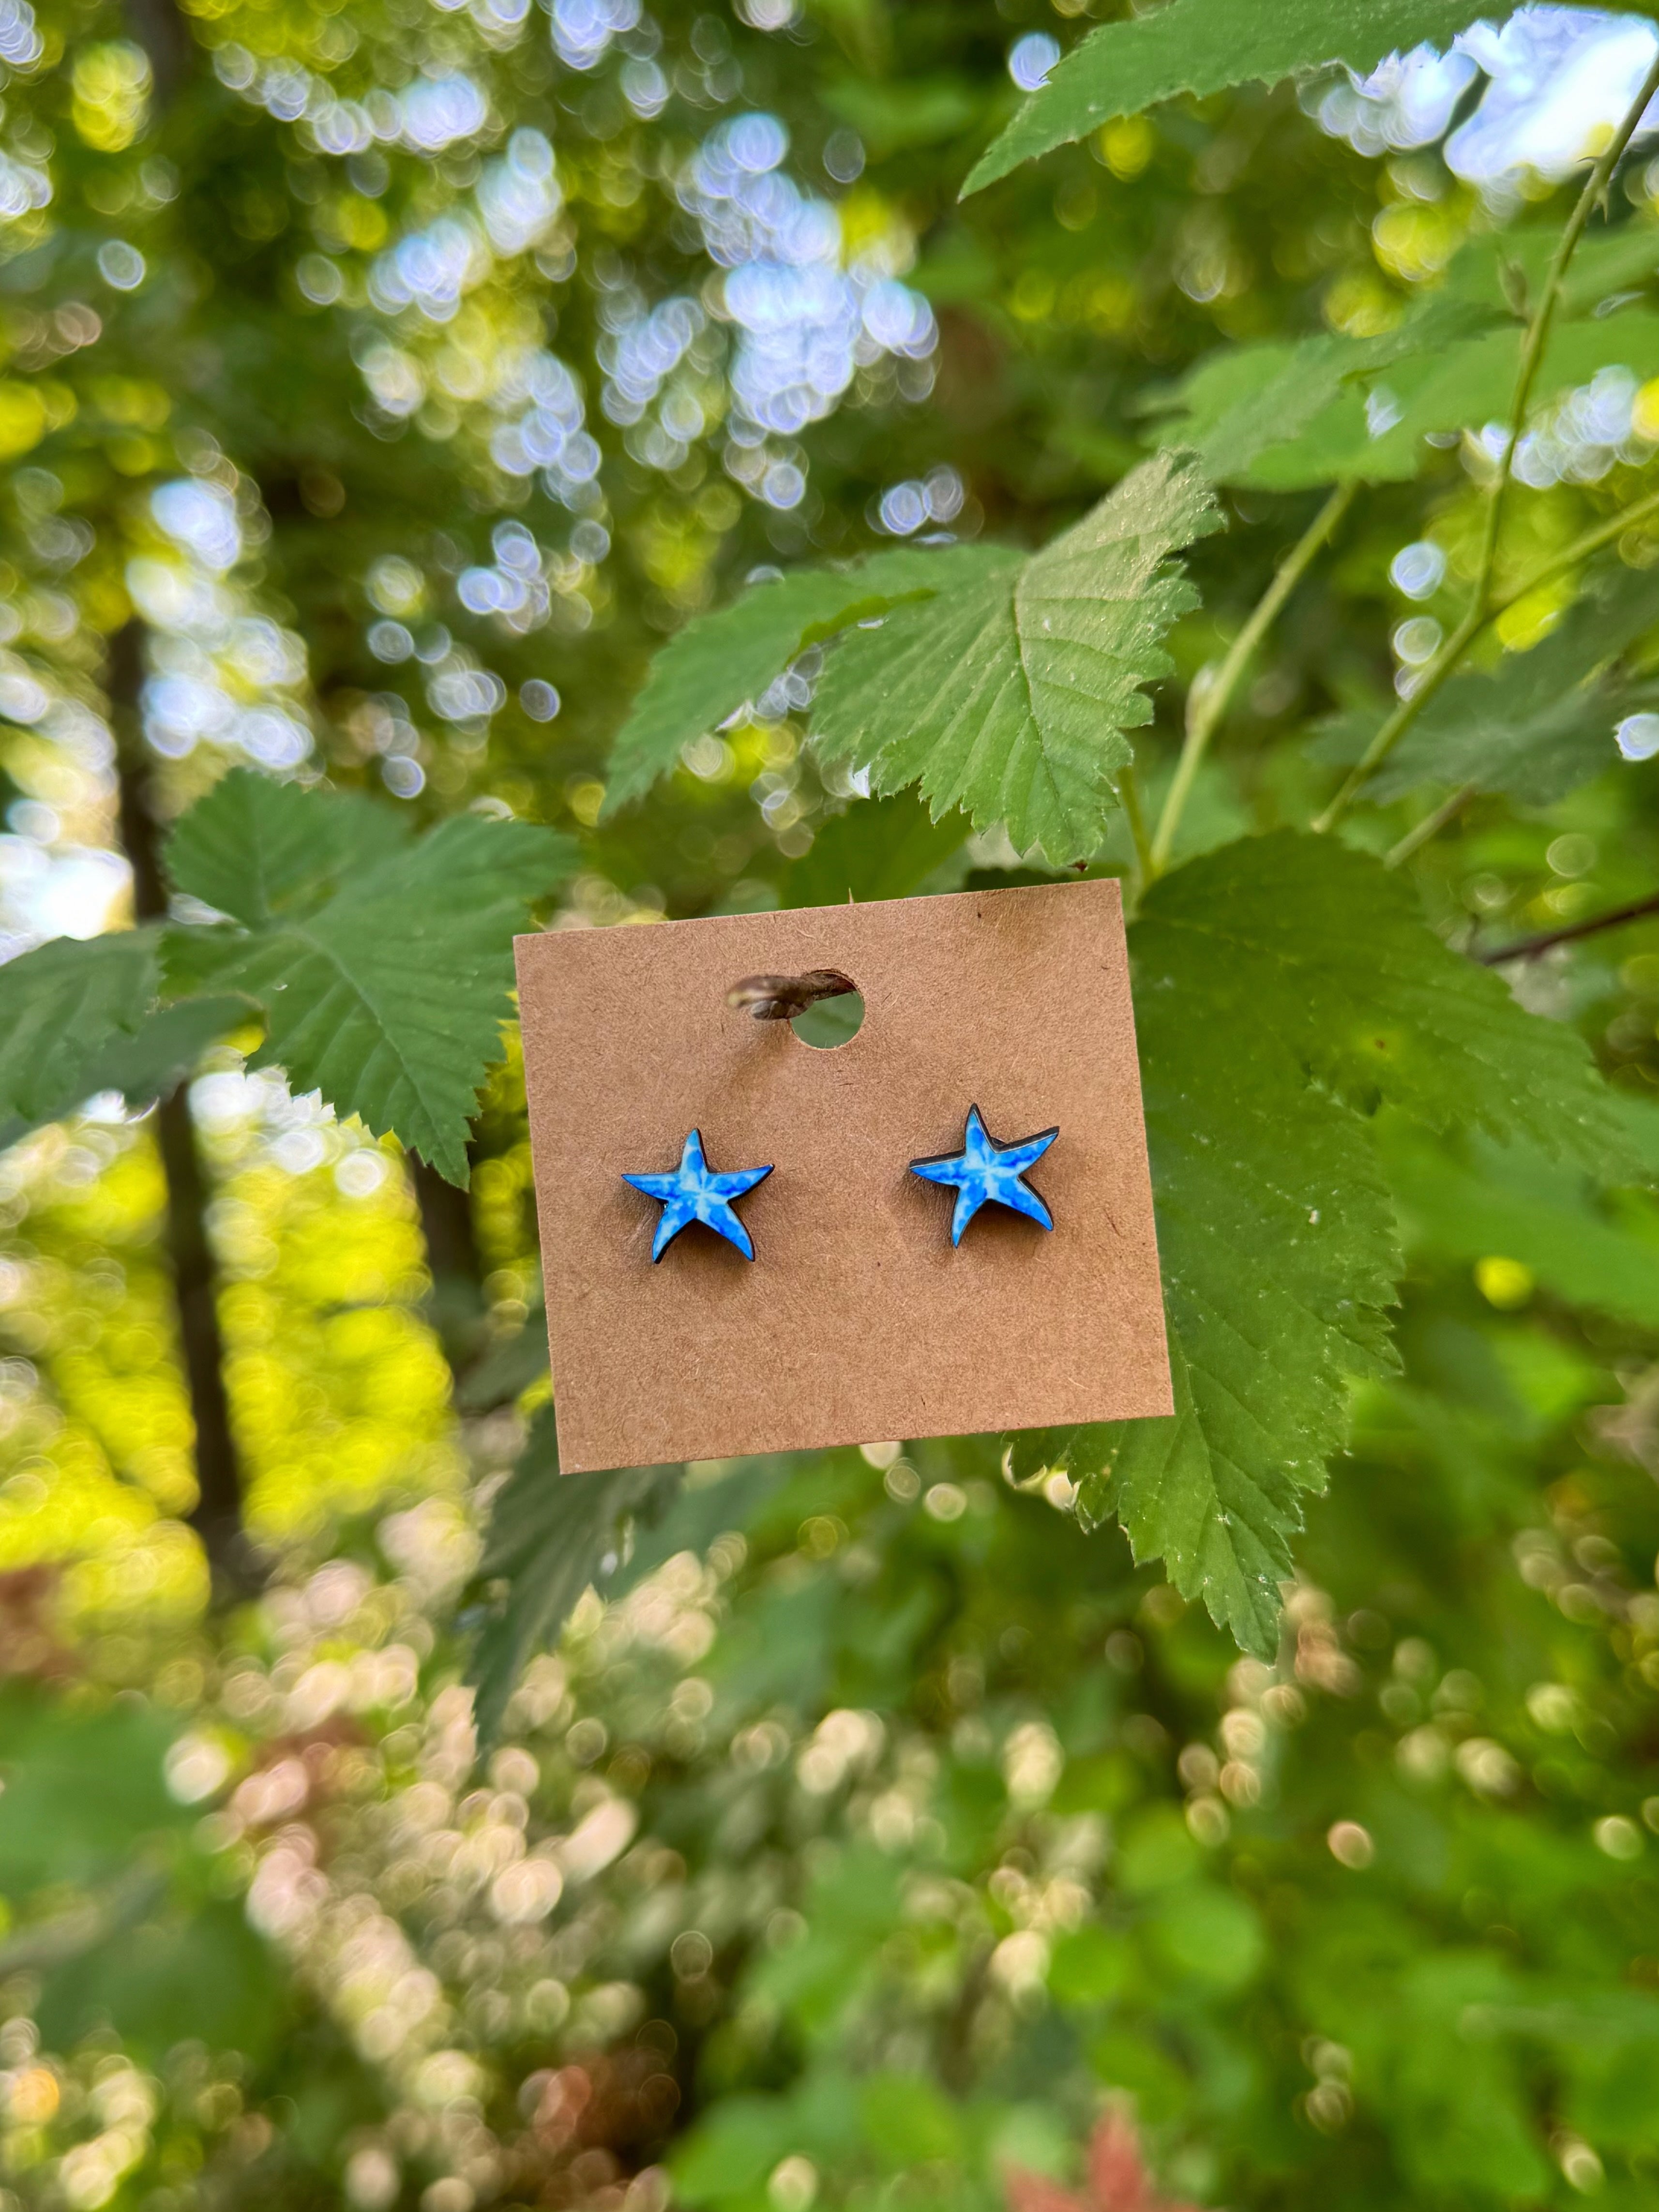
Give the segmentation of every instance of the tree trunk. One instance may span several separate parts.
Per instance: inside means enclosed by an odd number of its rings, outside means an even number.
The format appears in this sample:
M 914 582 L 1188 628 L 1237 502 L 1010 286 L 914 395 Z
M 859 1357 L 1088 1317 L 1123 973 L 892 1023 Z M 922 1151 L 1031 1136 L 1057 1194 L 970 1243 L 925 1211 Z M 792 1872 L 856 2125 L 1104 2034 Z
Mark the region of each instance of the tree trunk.
M 202 1540 L 220 1594 L 240 1592 L 250 1584 L 253 1561 L 242 1523 L 240 1470 L 223 1375 L 224 1352 L 216 1307 L 216 1270 L 206 1225 L 207 1186 L 189 1105 L 187 1085 L 182 1084 L 157 1108 L 156 1131 L 167 1192 L 167 1239 L 172 1264 L 185 1376 L 194 1425 L 198 1499 L 188 1518 Z M 106 685 L 118 762 L 120 836 L 132 870 L 135 916 L 141 922 L 166 919 L 168 903 L 159 861 L 157 825 L 151 807 L 151 775 L 141 723 L 142 625 L 133 619 L 110 640 Z

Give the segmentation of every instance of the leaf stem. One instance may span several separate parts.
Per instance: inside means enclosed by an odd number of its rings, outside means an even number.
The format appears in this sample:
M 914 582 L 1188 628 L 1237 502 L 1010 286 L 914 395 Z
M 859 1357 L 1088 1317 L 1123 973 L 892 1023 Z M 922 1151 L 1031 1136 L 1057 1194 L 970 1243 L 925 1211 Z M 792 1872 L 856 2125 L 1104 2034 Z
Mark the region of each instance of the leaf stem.
M 1484 606 L 1490 597 L 1505 495 L 1512 477 L 1514 459 L 1557 312 L 1566 272 L 1595 207 L 1604 198 L 1609 182 L 1650 102 L 1659 92 L 1659 53 L 1613 135 L 1595 164 L 1564 229 L 1525 337 L 1503 446 L 1489 495 L 1474 599 L 1476 607 Z
M 1190 693 L 1183 745 L 1172 782 L 1164 800 L 1148 862 L 1142 864 L 1148 884 L 1166 869 L 1179 823 L 1210 739 L 1224 717 L 1236 688 L 1253 653 L 1315 557 L 1333 534 L 1359 488 L 1355 482 L 1338 486 L 1280 564 L 1265 593 L 1234 640 L 1211 682 Z
M 1460 813 L 1478 789 L 1473 782 L 1462 785 L 1404 836 L 1385 855 L 1383 865 L 1387 869 L 1395 869 L 1437 835 Z
M 1133 765 L 1127 763 L 1119 775 L 1118 796 L 1129 827 L 1136 856 L 1139 881 L 1136 890 L 1136 898 L 1155 878 L 1156 871 L 1149 836 L 1148 826 Z
M 1626 529 L 1659 509 L 1659 490 L 1608 517 L 1540 565 L 1509 591 L 1491 599 L 1484 610 L 1473 605 L 1410 693 L 1386 719 L 1329 805 L 1310 826 L 1316 834 L 1329 831 L 1377 766 L 1394 749 L 1421 711 L 1454 672 L 1474 637 L 1532 592 L 1621 536 Z
M 1650 102 L 1659 92 L 1659 55 L 1655 60 L 1612 138 L 1595 162 L 1566 223 L 1524 338 L 1504 438 L 1491 488 L 1473 596 L 1468 610 L 1411 694 L 1394 710 L 1327 808 L 1311 825 L 1316 833 L 1330 830 L 1364 782 L 1456 667 L 1475 637 L 1509 606 L 1595 546 L 1580 539 L 1577 550 L 1545 565 L 1519 588 L 1500 597 L 1493 593 L 1493 584 L 1504 497 L 1511 478 L 1513 462 L 1553 322 L 1566 272 L 1583 232 Z M 1597 544 L 1607 542 L 1605 535 L 1590 534 Z M 1626 514 L 1634 517 L 1644 502 Z

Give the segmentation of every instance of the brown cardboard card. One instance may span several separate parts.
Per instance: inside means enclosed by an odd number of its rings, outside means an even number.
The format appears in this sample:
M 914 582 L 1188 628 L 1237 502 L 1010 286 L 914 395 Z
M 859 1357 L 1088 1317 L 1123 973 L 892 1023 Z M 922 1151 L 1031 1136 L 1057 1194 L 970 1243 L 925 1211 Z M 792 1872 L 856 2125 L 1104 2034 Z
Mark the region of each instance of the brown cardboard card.
M 1166 1413 L 1172 1405 L 1121 902 L 1115 883 L 1097 881 L 638 927 L 556 931 L 517 939 L 518 975 L 561 1466 L 569 1471 Z M 1003 1146 L 1056 1126 L 1060 1133 L 1028 1178 L 1052 1212 L 1053 1231 L 993 1204 L 951 1248 L 953 1194 L 909 1172 L 912 1159 L 958 1151 L 973 1104 Z M 659 1206 L 623 1177 L 673 1171 L 695 1127 L 713 1170 L 774 1169 L 737 1206 L 756 1258 L 695 1224 L 652 1263 Z M 807 1045 L 785 1021 L 758 1022 L 726 1003 L 741 978 L 839 969 L 856 982 L 866 1010 L 856 1035 L 831 1050 Z

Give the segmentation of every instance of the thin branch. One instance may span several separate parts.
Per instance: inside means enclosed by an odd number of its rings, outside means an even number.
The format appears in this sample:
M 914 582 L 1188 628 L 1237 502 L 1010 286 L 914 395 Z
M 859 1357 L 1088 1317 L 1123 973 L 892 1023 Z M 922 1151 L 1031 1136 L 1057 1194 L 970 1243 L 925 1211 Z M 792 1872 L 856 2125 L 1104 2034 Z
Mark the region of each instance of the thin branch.
M 1398 867 L 1434 837 L 1463 810 L 1478 788 L 1474 783 L 1467 783 L 1460 787 L 1405 835 L 1385 855 L 1383 866 L 1391 870 Z
M 1492 591 L 1504 499 L 1512 475 L 1512 466 L 1569 265 L 1588 222 L 1650 104 L 1659 92 L 1658 55 L 1607 148 L 1594 166 L 1558 244 L 1543 289 L 1525 336 L 1504 440 L 1489 494 L 1480 555 L 1469 609 L 1409 696 L 1389 716 L 1331 802 L 1312 825 L 1316 832 L 1327 832 L 1462 659 L 1474 639 L 1502 612 L 1593 547 L 1586 540 L 1534 574 L 1522 586 L 1500 597 Z M 1608 542 L 1591 532 L 1597 544 Z
M 1183 748 L 1161 812 L 1146 873 L 1148 883 L 1167 868 L 1179 823 L 1210 740 L 1224 717 L 1239 681 L 1256 648 L 1316 556 L 1334 533 L 1359 489 L 1357 482 L 1339 486 L 1280 564 L 1265 593 L 1237 635 L 1212 681 L 1190 696 Z
M 1531 592 L 1622 536 L 1626 530 L 1659 510 L 1658 491 L 1614 514 L 1541 563 L 1513 588 L 1492 599 L 1483 614 L 1472 607 L 1409 694 L 1388 717 L 1328 805 L 1310 826 L 1319 834 L 1328 830 L 1457 666 L 1474 637 Z
M 1475 606 L 1483 607 L 1491 597 L 1504 497 L 1511 480 L 1514 459 L 1558 308 L 1565 275 L 1594 209 L 1602 202 L 1613 176 L 1650 104 L 1659 93 L 1659 54 L 1653 64 L 1619 127 L 1594 166 L 1561 236 L 1525 337 L 1503 447 L 1490 491 L 1474 597 Z
M 1498 966 L 1535 958 L 1558 945 L 1589 937 L 1659 913 L 1659 892 L 1621 908 L 1478 956 L 1484 964 Z

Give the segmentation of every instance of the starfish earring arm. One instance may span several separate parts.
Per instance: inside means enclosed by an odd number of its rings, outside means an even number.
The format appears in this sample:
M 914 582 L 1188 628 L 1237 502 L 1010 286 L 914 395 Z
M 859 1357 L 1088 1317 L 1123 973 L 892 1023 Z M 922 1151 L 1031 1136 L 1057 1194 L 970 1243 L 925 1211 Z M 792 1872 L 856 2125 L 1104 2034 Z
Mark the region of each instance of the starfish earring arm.
M 679 1169 L 670 1174 L 624 1174 L 621 1179 L 664 1206 L 653 1242 L 652 1261 L 659 1262 L 674 1239 L 694 1222 L 700 1222 L 733 1245 L 746 1261 L 755 1259 L 752 1238 L 734 1210 L 735 1203 L 774 1171 L 770 1164 L 755 1170 L 715 1172 L 707 1167 L 700 1130 L 693 1128 L 685 1138 Z
M 1009 1146 L 999 1146 L 988 1133 L 977 1105 L 972 1105 L 968 1114 L 962 1149 L 956 1153 L 922 1157 L 910 1162 L 910 1170 L 922 1180 L 955 1188 L 957 1194 L 952 1218 L 951 1243 L 955 1248 L 975 1216 L 986 1204 L 999 1204 L 1032 1220 L 1046 1231 L 1054 1229 L 1053 1218 L 1044 1200 L 1023 1181 L 1024 1175 L 1045 1154 L 1059 1133 L 1057 1126 Z

